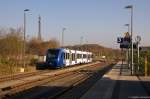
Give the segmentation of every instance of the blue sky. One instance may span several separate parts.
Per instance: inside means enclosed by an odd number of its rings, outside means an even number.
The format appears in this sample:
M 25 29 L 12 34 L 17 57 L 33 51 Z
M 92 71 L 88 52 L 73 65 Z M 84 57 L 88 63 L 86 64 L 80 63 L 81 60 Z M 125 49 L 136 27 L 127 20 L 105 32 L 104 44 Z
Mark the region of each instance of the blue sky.
M 62 28 L 64 27 L 66 28 L 65 33 L 65 45 L 70 45 L 79 44 L 81 36 L 83 36 L 83 43 L 94 43 L 106 46 L 107 47 L 117 48 L 119 47 L 116 42 L 117 36 L 123 36 L 123 33 L 127 31 L 127 27 L 123 25 L 130 22 L 130 11 L 124 8 L 126 5 L 133 4 L 134 8 L 134 18 L 133 27 L 134 37 L 139 34 L 142 38 L 142 45 L 149 45 L 150 39 L 149 40 L 150 34 L 150 0 L 0 0 L 0 28 L 4 28 L 9 27 L 18 28 L 23 26 L 23 10 L 27 8 L 31 10 L 27 14 L 27 34 L 30 38 L 37 35 L 38 29 L 38 25 L 37 23 L 38 19 L 38 15 L 41 15 L 42 19 L 42 37 L 46 40 L 54 38 L 61 41 L 61 36 Z

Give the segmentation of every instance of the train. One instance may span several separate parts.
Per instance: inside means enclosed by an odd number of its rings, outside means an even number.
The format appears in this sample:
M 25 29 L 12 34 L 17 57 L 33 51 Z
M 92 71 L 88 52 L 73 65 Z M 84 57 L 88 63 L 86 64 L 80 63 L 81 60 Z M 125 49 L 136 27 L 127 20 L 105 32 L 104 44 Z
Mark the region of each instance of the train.
M 36 68 L 38 69 L 46 67 L 47 68 L 60 68 L 74 65 L 88 63 L 92 62 L 92 52 L 83 51 L 77 50 L 73 50 L 65 48 L 56 48 L 54 49 L 48 49 L 46 53 L 46 57 L 45 64 L 43 65 L 35 65 L 37 66 Z

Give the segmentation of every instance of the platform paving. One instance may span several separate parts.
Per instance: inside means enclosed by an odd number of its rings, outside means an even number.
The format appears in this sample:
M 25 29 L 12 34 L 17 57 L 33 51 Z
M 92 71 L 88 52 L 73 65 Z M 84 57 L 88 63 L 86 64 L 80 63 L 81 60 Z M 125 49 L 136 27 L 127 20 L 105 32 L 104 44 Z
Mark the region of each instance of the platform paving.
M 102 77 L 99 81 L 94 84 L 92 88 L 87 91 L 80 99 L 150 99 L 150 92 L 149 94 L 150 86 L 150 78 L 148 77 L 143 77 L 131 76 L 130 70 L 125 62 L 122 66 L 121 62 L 120 62 L 114 66 L 111 71 L 110 71 Z

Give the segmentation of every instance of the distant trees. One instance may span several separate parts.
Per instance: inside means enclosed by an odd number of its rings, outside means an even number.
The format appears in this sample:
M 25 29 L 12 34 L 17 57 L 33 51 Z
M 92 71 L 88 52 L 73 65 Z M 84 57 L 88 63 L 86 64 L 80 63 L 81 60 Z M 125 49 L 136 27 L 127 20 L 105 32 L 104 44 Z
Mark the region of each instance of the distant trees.
M 97 44 L 84 44 L 82 45 L 68 46 L 64 46 L 67 48 L 78 50 L 81 50 L 88 51 L 92 52 L 95 59 L 99 59 L 103 56 L 106 56 L 107 59 L 117 59 L 115 60 L 120 59 L 121 55 L 120 53 L 121 51 L 117 49 L 113 49 L 104 47 Z
M 0 29 L 0 64 L 14 65 L 18 63 L 19 63 L 20 66 L 23 63 L 21 62 L 23 59 L 23 44 L 24 42 L 23 37 L 23 33 L 21 28 L 17 29 L 9 28 L 5 29 L 7 28 L 3 29 Z M 56 39 L 52 39 L 48 41 L 40 40 L 35 37 L 34 37 L 30 40 L 25 42 L 26 46 L 25 53 L 26 51 L 26 57 L 28 62 L 30 61 L 28 57 L 28 56 L 35 55 L 44 55 L 46 50 L 49 48 L 55 48 L 59 47 L 59 43 Z
M 14 56 L 19 54 L 20 52 L 21 54 L 22 44 L 21 29 L 14 29 L 10 28 L 10 29 L 5 30 L 7 29 L 1 29 L 0 32 L 1 36 L 0 34 L 0 56 L 6 57 L 9 56 Z
M 50 48 L 58 48 L 59 46 L 59 42 L 55 39 L 54 39 L 47 41 L 39 40 L 39 39 L 34 37 L 34 38 L 31 39 L 28 43 L 28 47 L 27 51 L 29 54 L 44 55 L 47 49 Z

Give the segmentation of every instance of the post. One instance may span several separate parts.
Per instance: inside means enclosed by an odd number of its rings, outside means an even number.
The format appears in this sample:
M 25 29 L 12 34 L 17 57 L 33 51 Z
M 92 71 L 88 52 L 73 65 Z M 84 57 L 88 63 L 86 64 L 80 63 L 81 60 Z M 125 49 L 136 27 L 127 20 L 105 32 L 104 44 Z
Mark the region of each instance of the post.
M 128 59 L 129 61 L 128 57 L 129 59 L 128 54 L 128 49 L 126 49 L 126 61 L 128 65 Z
M 26 45 L 25 47 L 26 43 L 25 45 L 26 39 L 26 13 L 24 9 L 24 41 L 23 46 L 24 44 L 23 53 L 23 61 L 24 59 L 23 63 L 24 69 L 25 67 L 26 64 L 25 63 L 25 53 Z
M 133 56 L 133 5 L 129 5 L 124 8 L 126 8 L 131 10 L 131 75 L 135 74 L 134 73 L 133 70 L 134 72 L 134 65 L 133 67 L 134 63 L 133 65 L 134 60 L 132 59 L 134 59 Z
M 26 43 L 25 45 L 26 41 L 26 12 L 30 10 L 29 9 L 25 9 L 24 12 L 24 40 L 23 47 L 24 45 L 23 52 L 23 61 L 24 59 L 23 63 L 24 69 L 26 65 L 25 60 L 25 53 L 26 49 L 25 51 L 26 47 Z
M 139 60 L 140 54 L 139 50 L 139 46 L 141 39 L 141 37 L 140 36 L 136 36 L 135 42 L 136 40 L 137 44 L 137 53 L 138 61 L 137 62 L 138 66 L 137 64 L 138 70 L 139 72 L 139 63 L 140 65 Z
M 129 61 L 130 57 L 130 47 L 126 50 L 128 50 L 128 68 L 132 67 L 130 65 L 130 59 Z M 129 28 L 130 29 L 129 27 L 130 25 L 128 23 L 128 33 L 130 32 Z M 130 35 L 129 33 L 129 36 L 131 39 Z
M 139 49 L 139 42 L 137 45 L 138 49 L 137 54 L 138 52 L 138 73 L 139 71 L 139 56 L 140 58 Z
M 128 48 L 128 68 L 132 67 L 130 65 L 130 48 Z
M 133 30 L 133 5 L 131 8 L 131 40 L 132 48 L 131 49 L 132 53 L 131 51 L 132 56 L 130 57 L 132 57 L 131 62 L 132 60 L 132 74 L 134 74 L 133 70 L 134 72 L 134 63 L 133 65 L 134 61 L 133 58 L 134 60 L 133 55 L 133 51 L 134 53 L 133 48 L 133 32 L 132 34 Z
M 145 76 L 148 76 L 147 71 L 148 73 L 147 62 L 147 56 L 145 54 Z
M 130 68 L 130 62 L 131 64 L 130 60 L 129 60 L 131 55 L 130 54 L 130 46 L 127 50 L 128 55 L 127 58 L 128 56 L 127 60 L 128 64 L 128 68 Z M 128 30 L 128 34 L 130 31 L 130 27 L 129 29 L 130 25 L 131 24 L 125 24 L 126 27 L 127 25 Z M 129 34 L 130 39 L 131 37 L 131 35 Z
M 122 71 L 123 63 L 123 48 L 121 48 L 121 53 L 122 61 L 120 69 L 120 75 L 122 75 Z
M 42 41 L 40 40 L 42 40 L 41 33 L 41 16 L 39 14 L 38 21 L 38 40 Z

